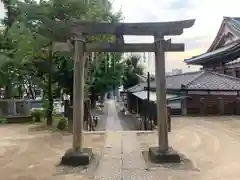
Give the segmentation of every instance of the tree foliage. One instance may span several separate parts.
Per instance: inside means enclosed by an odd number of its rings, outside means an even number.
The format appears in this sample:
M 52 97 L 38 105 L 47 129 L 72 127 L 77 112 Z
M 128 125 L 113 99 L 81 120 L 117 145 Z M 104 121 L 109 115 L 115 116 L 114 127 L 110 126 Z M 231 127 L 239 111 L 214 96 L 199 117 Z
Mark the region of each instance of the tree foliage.
M 62 52 L 53 52 L 53 42 L 71 40 L 70 33 L 71 23 L 78 20 L 82 21 L 103 22 L 118 22 L 122 17 L 121 12 L 113 13 L 110 1 L 106 0 L 85 0 L 81 1 L 77 0 L 42 0 L 38 1 L 30 0 L 7 0 L 9 1 L 2 0 L 6 11 L 6 15 L 2 22 L 3 27 L 0 32 L 0 87 L 5 89 L 4 98 L 10 98 L 16 96 L 23 97 L 23 94 L 27 94 L 30 98 L 35 98 L 39 89 L 43 90 L 44 94 L 48 103 L 47 114 L 49 119 L 48 124 L 51 124 L 51 119 L 53 107 L 53 99 L 60 96 L 62 91 L 72 96 L 73 92 L 73 63 L 72 53 Z M 121 61 L 121 54 L 113 53 L 97 53 L 92 57 L 88 58 L 86 69 L 86 87 L 88 94 L 102 94 L 110 89 L 120 85 L 123 73 L 124 65 Z M 87 36 L 87 42 L 100 41 L 115 41 L 115 36 Z
M 129 56 L 125 61 L 125 67 L 124 78 L 123 83 L 124 89 L 127 89 L 139 83 L 140 83 L 139 74 L 140 76 L 144 74 L 143 71 L 143 67 L 140 65 L 139 60 L 140 62 L 140 57 L 138 56 Z
M 72 52 L 53 52 L 53 42 L 71 42 L 71 36 L 70 31 L 72 23 L 78 21 L 104 22 L 117 23 L 123 18 L 121 12 L 113 13 L 111 1 L 107 0 L 42 0 L 38 1 L 30 0 L 2 0 L 6 11 L 6 15 L 2 22 L 3 27 L 0 31 L 0 88 L 4 88 L 4 98 L 11 98 L 17 96 L 21 99 L 25 93 L 29 98 L 35 98 L 41 89 L 47 105 L 47 114 L 48 124 L 51 125 L 53 108 L 53 102 L 54 98 L 60 98 L 63 92 L 73 97 L 73 56 Z M 89 55 L 87 59 L 85 68 L 86 74 L 85 80 L 86 84 L 86 96 L 96 96 L 101 95 L 123 84 L 125 88 L 138 83 L 137 74 L 141 75 L 143 70 L 139 63 L 139 57 L 132 57 L 123 62 L 121 53 L 107 53 L 101 52 Z M 87 42 L 101 41 L 102 42 L 115 42 L 119 37 L 118 33 L 116 36 L 112 35 L 90 36 L 86 37 Z

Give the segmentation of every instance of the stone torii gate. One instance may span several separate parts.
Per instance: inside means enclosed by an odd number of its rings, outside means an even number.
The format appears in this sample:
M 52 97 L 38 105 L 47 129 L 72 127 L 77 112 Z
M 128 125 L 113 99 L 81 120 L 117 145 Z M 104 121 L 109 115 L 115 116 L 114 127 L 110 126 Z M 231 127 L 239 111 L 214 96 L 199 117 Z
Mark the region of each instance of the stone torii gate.
M 79 22 L 72 23 L 71 29 L 72 37 L 74 37 L 74 70 L 73 117 L 73 147 L 65 153 L 62 159 L 62 164 L 76 166 L 89 164 L 92 153 L 91 149 L 84 148 L 82 147 L 83 133 L 83 128 L 84 84 L 84 73 L 85 53 L 90 52 L 155 52 L 156 85 L 157 105 L 158 138 L 158 147 L 150 148 L 149 153 L 150 158 L 158 162 L 180 162 L 180 158 L 177 152 L 168 146 L 168 125 L 166 103 L 165 59 L 165 52 L 184 51 L 184 44 L 171 43 L 171 40 L 164 40 L 164 36 L 181 35 L 184 28 L 191 28 L 196 20 L 186 20 L 184 21 L 152 23 L 101 23 Z M 154 36 L 154 43 L 128 44 L 119 42 L 117 43 L 87 43 L 85 39 L 86 35 L 104 35 L 143 35 Z

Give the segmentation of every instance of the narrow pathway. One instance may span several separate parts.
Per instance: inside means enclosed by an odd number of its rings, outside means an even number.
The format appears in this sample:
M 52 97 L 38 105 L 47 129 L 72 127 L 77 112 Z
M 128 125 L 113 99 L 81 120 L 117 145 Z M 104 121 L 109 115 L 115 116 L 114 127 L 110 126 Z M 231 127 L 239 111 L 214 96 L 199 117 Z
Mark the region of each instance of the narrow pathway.
M 95 177 L 96 180 L 105 179 L 112 179 L 116 180 L 129 179 L 129 176 L 133 176 L 133 173 L 137 171 L 145 172 L 146 167 L 145 162 L 142 156 L 139 142 L 137 140 L 137 136 L 136 132 L 132 131 L 122 131 L 123 129 L 120 122 L 118 118 L 114 99 L 106 102 L 108 106 L 108 116 L 106 120 L 106 124 L 107 136 L 103 154 L 97 171 Z
M 135 178 L 140 179 L 139 172 L 142 174 L 147 173 L 146 168 L 147 168 L 144 160 L 142 156 L 139 142 L 137 141 L 136 132 L 124 131 L 120 132 L 108 132 L 103 154 L 102 158 L 101 158 L 99 166 L 95 175 L 95 180 L 112 179 L 116 180 L 135 179 Z
M 116 104 L 114 100 L 107 100 L 105 103 L 107 107 L 107 113 L 108 115 L 106 119 L 106 131 L 122 131 L 123 129 L 123 128 L 117 115 Z

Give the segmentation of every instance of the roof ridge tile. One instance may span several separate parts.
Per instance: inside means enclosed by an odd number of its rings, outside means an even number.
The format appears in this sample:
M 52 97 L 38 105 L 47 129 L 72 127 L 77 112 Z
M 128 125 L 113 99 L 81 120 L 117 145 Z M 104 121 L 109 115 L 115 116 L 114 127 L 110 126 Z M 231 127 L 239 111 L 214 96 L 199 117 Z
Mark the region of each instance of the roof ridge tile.
M 225 74 L 212 71 L 208 71 L 215 75 L 223 77 L 230 79 L 231 79 L 235 80 L 240 81 L 240 78 L 229 75 L 227 75 Z
M 199 73 L 203 70 L 198 70 L 200 71 L 187 72 L 179 74 L 171 75 L 166 75 L 166 78 L 169 77 L 181 76 L 195 74 Z
M 240 90 L 240 78 L 235 77 L 213 71 L 205 70 L 205 72 L 200 76 L 190 83 L 189 82 L 188 87 L 185 88 L 192 89 L 198 89 L 219 90 Z
M 196 81 L 197 80 L 203 76 L 206 72 L 206 70 L 202 71 L 201 71 L 198 76 L 193 79 L 188 83 L 185 85 L 186 88 Z

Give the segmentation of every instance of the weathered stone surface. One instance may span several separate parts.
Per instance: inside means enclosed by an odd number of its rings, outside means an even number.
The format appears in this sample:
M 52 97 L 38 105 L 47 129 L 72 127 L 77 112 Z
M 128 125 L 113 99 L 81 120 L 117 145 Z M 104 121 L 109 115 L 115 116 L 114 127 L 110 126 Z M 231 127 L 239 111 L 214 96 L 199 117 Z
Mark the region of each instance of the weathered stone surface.
M 92 149 L 88 148 L 84 148 L 83 151 L 84 152 L 75 152 L 71 149 L 70 149 L 66 152 L 62 158 L 61 163 L 61 165 L 76 166 L 84 166 L 89 164 L 92 156 L 93 155 L 92 153 Z
M 159 148 L 160 147 L 152 147 L 150 148 L 149 149 L 149 156 L 150 160 L 156 163 L 179 163 L 181 162 L 181 158 L 179 154 L 172 148 L 171 147 L 166 151 L 162 152 Z
M 141 151 L 139 142 L 137 141 L 136 132 L 125 132 L 121 134 L 123 134 L 122 141 L 123 141 L 122 148 L 123 152 L 122 153 L 123 165 L 123 169 L 146 169 L 146 167 L 144 159 L 143 159 Z
M 122 164 L 122 160 L 121 156 L 122 148 L 122 135 L 121 133 L 109 132 L 107 135 L 105 145 L 103 151 L 103 155 L 100 161 L 100 163 L 95 175 L 95 180 L 112 179 L 116 180 L 118 179 L 120 180 L 122 175 L 122 168 L 121 170 Z
M 95 175 L 95 179 L 118 179 L 120 180 L 122 175 L 122 163 L 121 159 L 111 159 L 107 160 L 105 159 L 101 159 L 100 162 L 100 164 L 97 170 Z

